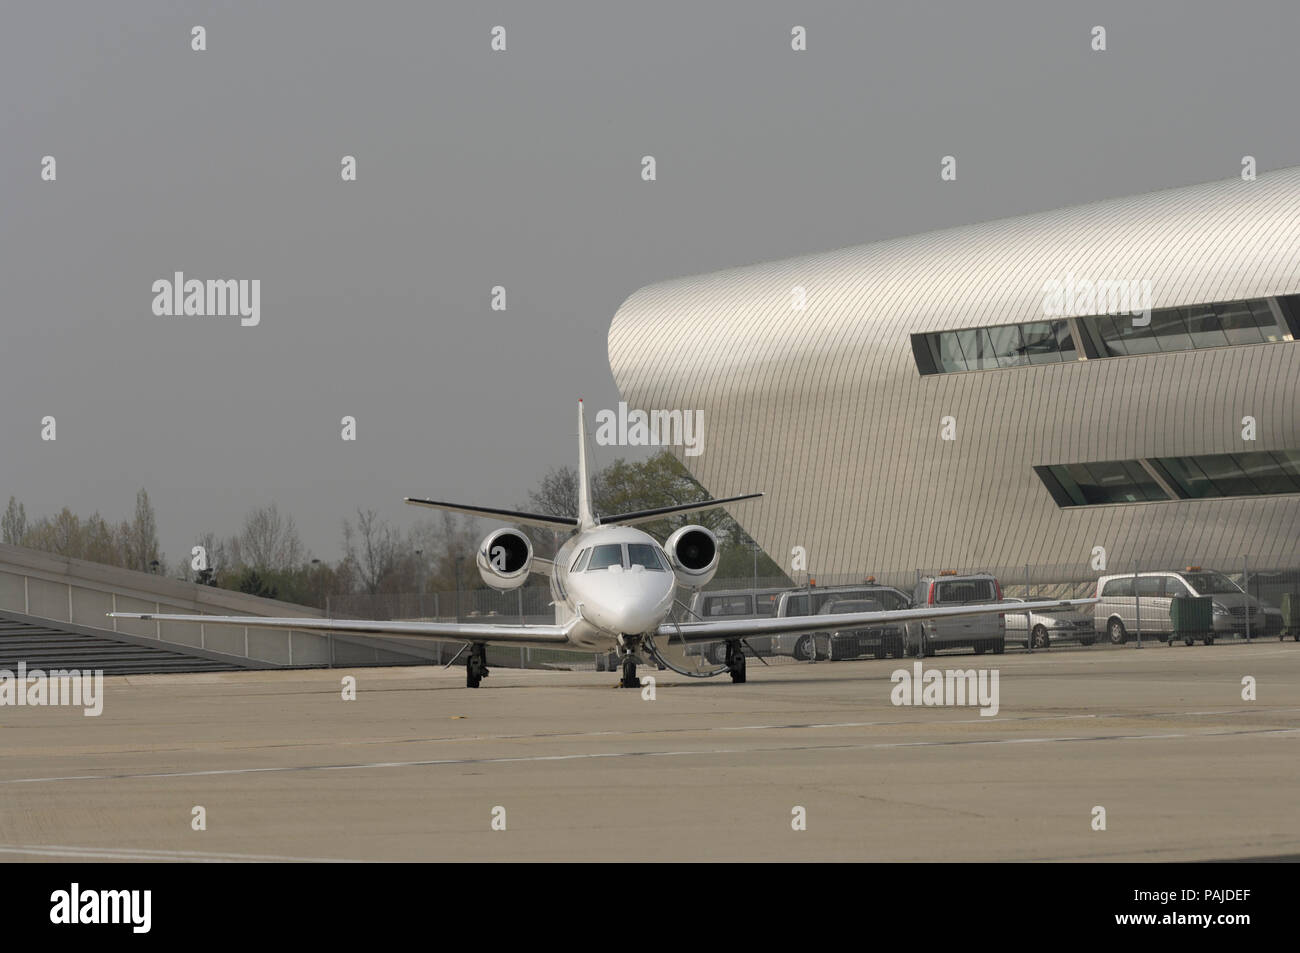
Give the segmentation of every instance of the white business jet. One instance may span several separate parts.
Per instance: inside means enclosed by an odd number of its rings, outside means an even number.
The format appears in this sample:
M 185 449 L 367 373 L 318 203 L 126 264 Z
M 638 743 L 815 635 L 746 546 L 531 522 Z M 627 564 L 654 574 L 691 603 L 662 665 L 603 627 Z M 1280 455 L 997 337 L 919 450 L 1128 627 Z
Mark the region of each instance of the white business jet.
M 591 507 L 583 409 L 579 400 L 579 491 L 577 515 L 561 517 L 406 497 L 410 504 L 572 533 L 551 561 L 535 556 L 527 535 L 510 527 L 493 530 L 478 547 L 477 564 L 485 583 L 502 592 L 519 588 L 533 571 L 548 574 L 557 614 L 557 624 L 533 625 L 165 614 L 111 612 L 113 618 L 225 624 L 459 640 L 469 647 L 466 669 L 467 686 L 476 689 L 487 674 L 486 645 L 493 644 L 617 653 L 621 660 L 621 686 L 638 688 L 637 666 L 643 655 L 676 670 L 655 642 L 659 639 L 686 647 L 696 643 L 726 641 L 725 666 L 704 674 L 729 673 L 734 682 L 746 682 L 746 657 L 741 643 L 748 636 L 819 631 L 827 625 L 824 615 L 721 621 L 669 621 L 677 586 L 700 589 L 711 580 L 718 566 L 719 548 L 714 534 L 701 525 L 686 525 L 677 530 L 662 544 L 633 525 L 762 497 L 755 493 L 607 516 L 595 516 Z M 835 627 L 841 629 L 949 616 L 1050 610 L 1092 603 L 1096 599 L 1007 603 L 836 614 Z

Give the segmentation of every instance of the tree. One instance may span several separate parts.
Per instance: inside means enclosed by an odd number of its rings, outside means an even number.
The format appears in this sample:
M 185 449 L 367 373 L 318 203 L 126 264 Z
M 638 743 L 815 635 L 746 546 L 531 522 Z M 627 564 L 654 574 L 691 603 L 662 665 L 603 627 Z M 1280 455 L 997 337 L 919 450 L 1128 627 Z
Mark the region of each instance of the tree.
M 156 517 L 146 490 L 141 488 L 137 494 L 134 520 L 129 524 L 122 524 L 126 528 L 128 568 L 149 572 L 153 561 L 162 561 L 158 543 Z
M 19 545 L 27 530 L 27 518 L 24 506 L 16 501 L 15 497 L 11 495 L 5 512 L 0 521 L 0 529 L 3 535 L 3 542 L 7 544 Z
M 302 547 L 293 518 L 282 516 L 275 503 L 252 510 L 245 518 L 239 538 L 239 554 L 245 563 L 263 571 L 269 570 L 278 571 L 294 568 L 302 562 Z
M 345 560 L 354 570 L 363 589 L 371 595 L 378 593 L 386 579 L 393 571 L 399 559 L 399 543 L 397 535 L 390 524 L 380 518 L 376 509 L 363 510 L 358 507 L 356 526 L 344 519 L 344 536 Z

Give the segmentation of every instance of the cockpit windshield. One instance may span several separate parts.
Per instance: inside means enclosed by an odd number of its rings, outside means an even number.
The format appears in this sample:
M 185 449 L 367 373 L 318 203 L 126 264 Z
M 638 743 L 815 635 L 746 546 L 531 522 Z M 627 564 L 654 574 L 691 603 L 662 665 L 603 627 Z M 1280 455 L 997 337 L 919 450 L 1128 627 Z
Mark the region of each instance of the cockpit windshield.
M 587 572 L 607 569 L 612 566 L 623 567 L 622 544 L 603 544 L 593 548 L 592 554 L 586 568 Z
M 641 543 L 628 543 L 629 561 L 631 567 L 641 566 L 648 571 L 664 572 L 665 570 L 657 547 L 651 544 Z

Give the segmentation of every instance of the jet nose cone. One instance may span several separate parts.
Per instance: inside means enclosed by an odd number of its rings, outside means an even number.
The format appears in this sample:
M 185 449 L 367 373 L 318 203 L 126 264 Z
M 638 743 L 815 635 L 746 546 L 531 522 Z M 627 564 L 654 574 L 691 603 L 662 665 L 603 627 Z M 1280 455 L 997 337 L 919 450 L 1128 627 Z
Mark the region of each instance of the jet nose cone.
M 672 576 L 666 573 L 634 570 L 620 573 L 612 573 L 605 581 L 598 608 L 592 619 L 608 631 L 626 634 L 638 634 L 654 630 L 663 619 L 672 600 Z

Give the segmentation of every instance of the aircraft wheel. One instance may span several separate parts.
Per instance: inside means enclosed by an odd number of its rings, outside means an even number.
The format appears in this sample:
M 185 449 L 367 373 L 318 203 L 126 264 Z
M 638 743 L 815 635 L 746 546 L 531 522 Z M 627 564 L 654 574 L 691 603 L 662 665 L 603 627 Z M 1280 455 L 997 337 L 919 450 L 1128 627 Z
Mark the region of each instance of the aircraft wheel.
M 620 686 L 624 688 L 636 688 L 641 687 L 637 675 L 637 663 L 634 655 L 630 654 L 624 657 L 622 664 L 622 674 L 620 682 Z

